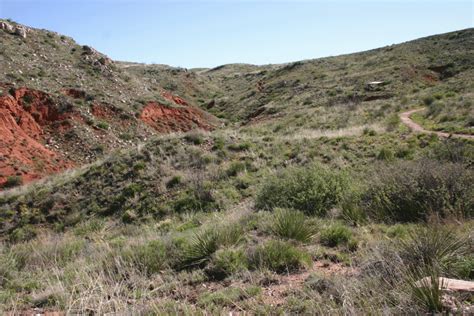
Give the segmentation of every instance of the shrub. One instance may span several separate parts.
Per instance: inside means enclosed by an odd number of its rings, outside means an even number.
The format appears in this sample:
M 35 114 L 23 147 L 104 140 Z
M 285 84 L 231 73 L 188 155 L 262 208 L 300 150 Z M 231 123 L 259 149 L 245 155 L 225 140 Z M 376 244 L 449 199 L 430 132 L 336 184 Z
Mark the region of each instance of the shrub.
M 398 127 L 400 123 L 400 119 L 398 115 L 397 114 L 393 114 L 389 116 L 386 121 L 387 123 L 387 130 L 389 131 L 393 131 Z
M 137 220 L 138 217 L 136 213 L 132 210 L 127 210 L 123 213 L 122 217 L 122 221 L 125 223 L 131 223 Z
M 173 188 L 181 184 L 182 182 L 182 177 L 179 175 L 175 175 L 177 176 L 174 176 L 166 183 L 166 187 L 169 188 Z
M 472 184 L 474 180 L 474 173 L 461 164 L 449 163 L 444 163 L 428 160 L 420 161 L 405 161 L 390 165 L 379 166 L 368 181 L 368 190 L 362 195 L 363 205 L 371 217 L 385 221 L 392 221 L 409 222 L 427 220 L 430 215 L 434 214 L 443 218 L 450 216 L 461 218 L 471 218 L 474 214 L 474 188 Z
M 425 105 L 427 106 L 431 105 L 434 101 L 435 99 L 431 96 L 424 96 L 422 100 Z
M 232 176 L 236 176 L 241 172 L 246 170 L 246 164 L 242 162 L 238 161 L 234 162 L 232 162 L 226 171 L 227 176 L 232 177 Z
M 310 264 L 311 260 L 310 256 L 306 253 L 293 246 L 287 242 L 271 240 L 253 250 L 249 255 L 249 263 L 251 268 L 256 269 L 260 269 L 265 268 L 278 273 L 282 273 L 297 270 Z
M 22 97 L 22 101 L 26 104 L 28 105 L 33 102 L 34 99 L 32 95 L 26 94 Z
M 290 168 L 276 175 L 267 179 L 258 193 L 256 199 L 256 208 L 274 209 L 276 207 L 283 207 L 297 209 L 311 215 L 324 216 L 329 210 L 337 205 L 341 200 L 345 191 L 348 187 L 347 177 L 341 173 L 320 167 L 314 167 L 310 168 Z
M 352 236 L 351 230 L 347 227 L 341 224 L 333 224 L 327 228 L 322 231 L 320 236 L 320 240 L 323 245 L 330 247 L 335 247 L 339 245 L 348 243 Z
M 313 228 L 309 226 L 306 222 L 305 216 L 302 212 L 294 210 L 284 209 L 277 209 L 273 217 L 273 222 L 271 227 L 271 231 L 276 235 L 280 237 L 297 240 L 302 242 L 306 242 L 310 241 L 314 234 Z
M 203 143 L 204 141 L 204 135 L 198 131 L 192 131 L 194 132 L 190 132 L 184 136 L 185 140 L 195 145 L 199 145 Z
M 102 122 L 98 122 L 96 126 L 101 129 L 107 129 L 109 128 L 109 124 L 105 122 L 101 121 Z
M 377 157 L 378 160 L 385 160 L 389 161 L 394 159 L 394 155 L 393 151 L 388 148 L 385 148 L 385 147 L 381 149 L 378 154 Z
M 4 184 L 4 187 L 7 188 L 11 188 L 17 186 L 19 186 L 23 184 L 23 181 L 21 177 L 19 176 L 9 176 Z
M 230 144 L 228 147 L 229 150 L 236 151 L 244 151 L 250 149 L 251 145 L 249 142 L 245 142 L 241 143 L 235 144 Z

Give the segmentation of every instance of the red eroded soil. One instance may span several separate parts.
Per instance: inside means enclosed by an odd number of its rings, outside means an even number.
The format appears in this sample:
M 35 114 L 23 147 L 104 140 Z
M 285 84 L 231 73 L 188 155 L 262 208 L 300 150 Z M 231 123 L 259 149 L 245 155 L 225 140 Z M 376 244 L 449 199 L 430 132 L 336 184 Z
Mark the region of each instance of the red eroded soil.
M 51 174 L 72 166 L 72 162 L 67 162 L 57 153 L 43 146 L 45 127 L 52 125 L 58 130 L 68 128 L 67 115 L 59 113 L 52 100 L 46 93 L 26 88 L 18 88 L 13 94 L 0 97 L 0 189 L 4 185 L 9 176 L 19 176 L 26 182 Z
M 180 105 L 187 106 L 188 104 L 185 100 L 166 91 L 163 91 L 161 94 L 164 98 L 175 103 L 176 104 Z
M 149 102 L 143 109 L 140 115 L 140 119 L 145 123 L 153 128 L 157 131 L 162 133 L 178 131 L 188 131 L 197 128 L 207 130 L 211 130 L 214 126 L 211 122 L 209 115 L 199 109 L 191 107 L 185 107 L 173 108 L 154 102 Z

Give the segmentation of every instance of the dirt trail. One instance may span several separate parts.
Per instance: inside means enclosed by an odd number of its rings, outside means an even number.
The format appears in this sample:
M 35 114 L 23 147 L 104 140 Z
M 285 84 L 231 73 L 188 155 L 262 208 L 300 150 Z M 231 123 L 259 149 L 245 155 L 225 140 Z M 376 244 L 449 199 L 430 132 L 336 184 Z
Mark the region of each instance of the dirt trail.
M 400 116 L 401 121 L 406 125 L 413 131 L 416 132 L 420 132 L 430 134 L 434 134 L 440 137 L 450 138 L 455 138 L 474 139 L 474 135 L 460 134 L 451 134 L 446 132 L 434 131 L 427 130 L 412 120 L 410 117 L 412 114 L 425 110 L 425 108 L 417 108 L 419 109 L 414 109 L 401 113 Z

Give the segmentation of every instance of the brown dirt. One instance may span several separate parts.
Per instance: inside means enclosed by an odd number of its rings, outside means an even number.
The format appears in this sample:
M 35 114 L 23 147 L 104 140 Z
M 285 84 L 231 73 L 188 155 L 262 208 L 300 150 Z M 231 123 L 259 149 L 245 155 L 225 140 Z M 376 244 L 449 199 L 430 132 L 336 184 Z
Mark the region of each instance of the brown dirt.
M 143 109 L 141 113 L 140 118 L 143 122 L 150 126 L 160 133 L 164 133 L 178 131 L 188 131 L 197 128 L 207 130 L 212 130 L 215 126 L 210 115 L 209 115 L 201 110 L 193 107 L 170 107 L 154 102 L 149 102 Z
M 324 261 L 316 261 L 311 268 L 308 269 L 299 273 L 290 274 L 281 276 L 277 283 L 269 285 L 263 289 L 263 296 L 265 304 L 275 306 L 279 306 L 284 304 L 289 293 L 293 290 L 302 288 L 307 278 L 313 273 L 322 274 L 326 276 L 337 275 L 346 275 L 348 276 L 357 273 L 355 269 L 350 267 L 345 266 L 341 263 L 335 263 Z
M 437 135 L 438 137 L 449 138 L 455 138 L 474 139 L 474 135 L 460 134 L 453 134 L 445 132 L 434 131 L 430 131 L 425 129 L 420 125 L 413 121 L 410 117 L 412 114 L 425 110 L 425 108 L 417 108 L 419 109 L 415 109 L 404 112 L 400 114 L 400 118 L 403 123 L 409 127 L 412 131 L 416 132 L 420 132 L 424 133 Z
M 9 176 L 20 176 L 25 183 L 59 171 L 72 166 L 72 163 L 62 158 L 60 154 L 49 149 L 44 146 L 44 127 L 54 124 L 56 129 L 67 129 L 69 125 L 67 121 L 68 115 L 59 113 L 57 109 L 53 106 L 51 98 L 46 94 L 42 92 L 25 88 L 18 88 L 12 95 L 0 96 L 0 189 L 4 185 Z

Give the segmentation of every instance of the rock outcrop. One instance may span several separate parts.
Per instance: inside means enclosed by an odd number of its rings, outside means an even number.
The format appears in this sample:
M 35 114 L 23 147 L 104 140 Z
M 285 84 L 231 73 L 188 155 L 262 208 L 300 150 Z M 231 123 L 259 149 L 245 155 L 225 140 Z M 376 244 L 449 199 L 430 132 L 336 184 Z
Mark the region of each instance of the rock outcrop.
M 5 31 L 11 34 L 19 36 L 23 38 L 26 38 L 28 29 L 27 27 L 20 25 L 16 25 L 14 26 L 6 22 L 0 21 L 0 29 Z

